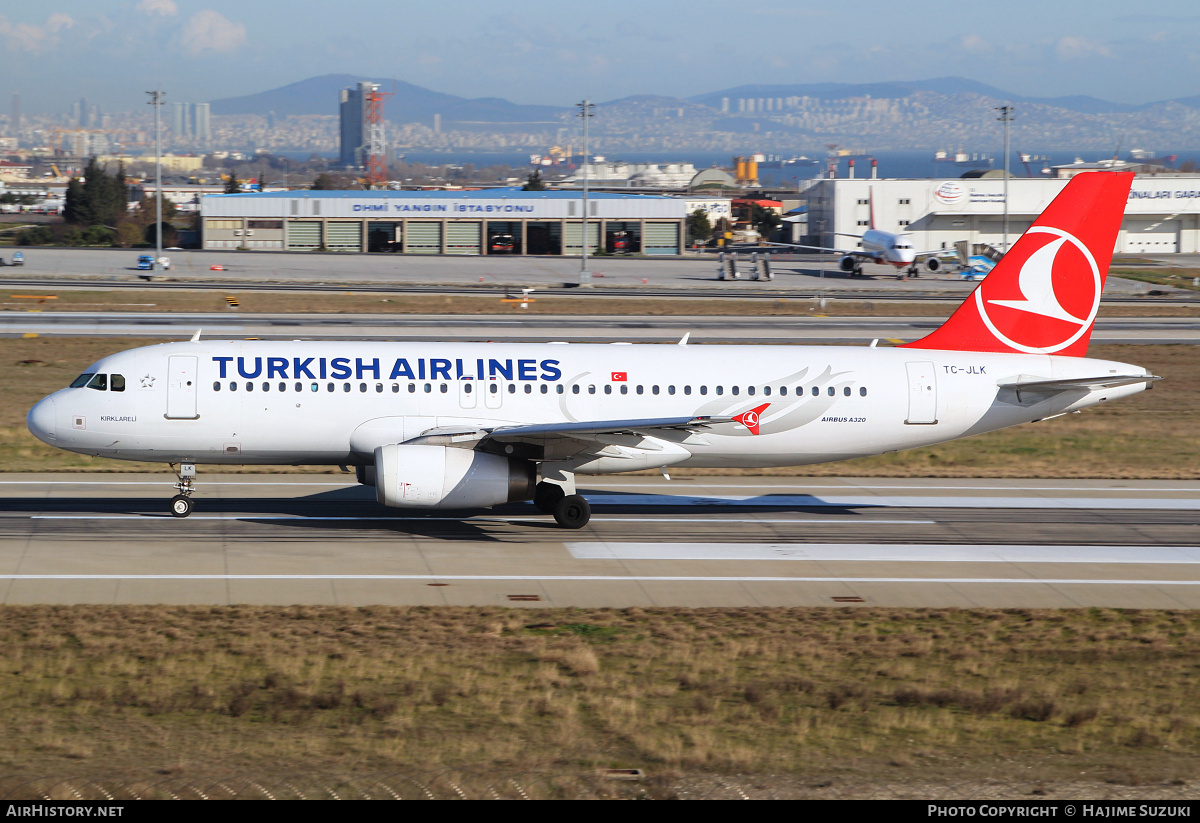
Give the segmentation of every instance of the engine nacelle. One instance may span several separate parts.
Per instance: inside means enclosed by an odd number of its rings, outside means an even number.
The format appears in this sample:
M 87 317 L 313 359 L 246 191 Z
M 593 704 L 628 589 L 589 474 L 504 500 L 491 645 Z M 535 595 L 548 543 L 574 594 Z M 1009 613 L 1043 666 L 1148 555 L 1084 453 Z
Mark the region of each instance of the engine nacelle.
M 453 509 L 485 507 L 533 498 L 536 479 L 535 465 L 531 462 L 470 450 L 442 446 L 393 444 L 375 448 L 376 497 L 379 503 L 388 507 Z
M 355 467 L 355 471 L 357 482 L 363 485 L 374 487 L 376 484 L 376 469 L 374 465 L 365 466 L 360 465 Z
M 935 257 L 930 257 L 926 260 L 925 264 L 928 270 L 934 272 L 939 270 L 941 266 L 941 263 L 939 259 Z
M 859 267 L 859 263 L 855 256 L 847 255 L 842 257 L 839 263 L 840 270 L 844 272 L 853 272 Z

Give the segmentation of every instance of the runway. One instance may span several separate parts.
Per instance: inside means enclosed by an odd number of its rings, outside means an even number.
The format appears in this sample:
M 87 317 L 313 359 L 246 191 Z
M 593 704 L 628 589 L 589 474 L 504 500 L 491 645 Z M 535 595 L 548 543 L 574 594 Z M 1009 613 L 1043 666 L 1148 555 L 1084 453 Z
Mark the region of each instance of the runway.
M 784 478 L 590 479 L 580 488 L 593 505 L 593 519 L 586 529 L 565 532 L 526 503 L 477 512 L 408 513 L 376 506 L 372 492 L 342 475 L 203 475 L 199 479 L 195 513 L 185 520 L 166 515 L 172 476 L 162 475 L 0 475 L 0 602 L 23 603 L 450 605 L 622 607 L 641 606 L 754 606 L 1057 607 L 1200 608 L 1200 482 Z
M 938 317 L 748 317 L 552 316 L 474 315 L 470 316 L 286 314 L 179 313 L 169 314 L 125 312 L 0 312 L 0 338 L 31 335 L 58 336 L 180 338 L 202 328 L 205 338 L 306 339 L 420 341 L 481 341 L 500 339 L 512 342 L 675 342 L 687 331 L 696 343 L 775 344 L 801 341 L 848 344 L 865 344 L 873 340 L 913 340 L 927 335 L 944 322 Z M 1200 342 L 1200 319 L 1185 317 L 1133 317 L 1097 319 L 1092 337 L 1094 343 L 1168 344 Z

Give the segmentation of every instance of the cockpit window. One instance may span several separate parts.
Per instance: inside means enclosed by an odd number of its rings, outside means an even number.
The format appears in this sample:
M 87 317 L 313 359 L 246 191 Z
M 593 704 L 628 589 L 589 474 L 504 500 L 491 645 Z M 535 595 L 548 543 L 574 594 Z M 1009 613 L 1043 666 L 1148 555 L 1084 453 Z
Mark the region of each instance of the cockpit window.
M 71 388 L 77 388 L 86 386 L 88 382 L 94 375 L 94 373 L 83 373 L 74 380 L 70 385 Z
M 116 392 L 123 392 L 125 389 L 125 378 L 119 374 L 111 374 L 110 390 Z
M 86 387 L 102 391 L 107 390 L 108 380 L 106 374 L 95 374 Z

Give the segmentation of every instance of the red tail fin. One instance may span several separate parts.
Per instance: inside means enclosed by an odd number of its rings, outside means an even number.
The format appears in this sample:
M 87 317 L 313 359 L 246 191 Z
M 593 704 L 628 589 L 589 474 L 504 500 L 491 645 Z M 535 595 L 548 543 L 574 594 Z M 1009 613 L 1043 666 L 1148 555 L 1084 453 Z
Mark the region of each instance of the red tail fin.
M 905 346 L 910 348 L 1085 356 L 1134 173 L 1094 172 L 1077 174 L 948 320 L 930 335 Z

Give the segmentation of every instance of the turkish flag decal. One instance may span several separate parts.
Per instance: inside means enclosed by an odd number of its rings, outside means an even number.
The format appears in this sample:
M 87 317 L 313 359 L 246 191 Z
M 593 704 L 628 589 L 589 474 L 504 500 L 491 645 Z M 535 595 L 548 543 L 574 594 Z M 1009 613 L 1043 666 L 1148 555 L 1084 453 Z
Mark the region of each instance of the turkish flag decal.
M 627 376 L 627 372 L 621 371 L 623 372 L 611 372 L 611 382 L 627 382 L 628 378 Z
M 734 416 L 733 419 L 744 426 L 754 435 L 759 435 L 760 431 L 759 427 L 761 414 L 769 407 L 770 403 L 765 403 L 755 408 L 740 415 Z

